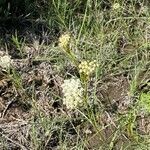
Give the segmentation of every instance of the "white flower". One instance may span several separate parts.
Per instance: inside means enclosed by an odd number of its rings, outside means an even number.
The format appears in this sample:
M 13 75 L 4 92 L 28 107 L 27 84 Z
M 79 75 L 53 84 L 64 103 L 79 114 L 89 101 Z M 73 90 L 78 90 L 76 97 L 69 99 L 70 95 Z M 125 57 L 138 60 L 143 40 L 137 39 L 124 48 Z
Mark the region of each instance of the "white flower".
M 3 68 L 9 68 L 10 66 L 12 61 L 10 56 L 6 55 L 1 57 L 0 58 L 0 66 Z
M 64 80 L 64 82 L 61 87 L 62 87 L 62 91 L 64 95 L 63 102 L 64 106 L 65 104 L 68 109 L 73 109 L 77 107 L 77 106 L 82 104 L 83 102 L 82 96 L 83 94 L 83 89 L 81 83 L 79 79 L 77 79 L 71 78 L 73 79 Z
M 70 35 L 66 33 L 66 34 L 61 35 L 59 39 L 59 45 L 58 43 L 59 47 L 64 48 L 66 48 L 68 46 L 70 39 Z
M 96 68 L 97 66 L 98 68 L 98 63 L 97 65 L 96 60 L 90 62 L 88 61 L 82 61 L 79 65 L 79 72 L 84 74 L 88 76 L 94 72 Z

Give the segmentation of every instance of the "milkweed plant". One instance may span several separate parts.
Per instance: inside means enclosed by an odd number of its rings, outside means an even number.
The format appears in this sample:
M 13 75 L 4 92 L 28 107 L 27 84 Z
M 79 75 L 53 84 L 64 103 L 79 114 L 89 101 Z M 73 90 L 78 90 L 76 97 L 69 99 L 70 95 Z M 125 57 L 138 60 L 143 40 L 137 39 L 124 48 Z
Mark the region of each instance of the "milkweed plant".
M 88 83 L 92 74 L 95 72 L 97 67 L 98 67 L 98 62 L 97 64 L 96 60 L 92 61 L 86 60 L 78 60 L 72 49 L 71 47 L 70 49 L 70 42 L 71 38 L 70 34 L 66 33 L 60 36 L 58 45 L 60 50 L 62 50 L 68 57 L 70 61 L 74 64 L 78 71 L 80 76 L 79 77 L 79 78 L 72 77 L 72 78 L 64 80 L 64 82 L 61 86 L 63 95 L 63 103 L 66 107 L 67 109 L 72 110 L 77 108 L 80 106 L 88 106 Z

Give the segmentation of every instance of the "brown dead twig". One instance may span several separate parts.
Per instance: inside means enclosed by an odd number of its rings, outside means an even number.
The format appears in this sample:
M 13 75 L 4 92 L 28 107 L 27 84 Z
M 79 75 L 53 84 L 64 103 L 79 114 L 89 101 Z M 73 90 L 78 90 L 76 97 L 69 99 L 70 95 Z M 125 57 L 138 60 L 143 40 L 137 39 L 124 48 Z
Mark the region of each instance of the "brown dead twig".
M 7 111 L 10 107 L 12 104 L 13 103 L 17 100 L 16 99 L 17 95 L 15 95 L 15 96 L 11 101 L 10 100 L 2 113 L 2 118 L 4 118 L 5 114 L 6 116 Z

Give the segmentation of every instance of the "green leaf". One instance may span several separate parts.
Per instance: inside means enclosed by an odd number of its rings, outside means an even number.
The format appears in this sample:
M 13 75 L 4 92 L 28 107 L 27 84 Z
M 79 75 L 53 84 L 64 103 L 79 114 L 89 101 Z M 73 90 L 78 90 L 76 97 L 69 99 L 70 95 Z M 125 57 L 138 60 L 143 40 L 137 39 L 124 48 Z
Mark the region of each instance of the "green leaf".
M 141 107 L 145 107 L 143 108 L 147 110 L 146 111 L 150 112 L 150 93 L 141 93 L 140 98 L 140 103 Z

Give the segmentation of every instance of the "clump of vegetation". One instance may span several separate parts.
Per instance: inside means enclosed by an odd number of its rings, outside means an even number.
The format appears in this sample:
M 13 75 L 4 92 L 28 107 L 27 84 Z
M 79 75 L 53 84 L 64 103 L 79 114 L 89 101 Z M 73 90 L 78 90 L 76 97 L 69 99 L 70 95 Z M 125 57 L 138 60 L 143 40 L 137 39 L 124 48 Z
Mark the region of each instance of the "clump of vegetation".
M 2 15 L 0 29 L 0 126 L 1 133 L 0 140 L 0 149 L 21 149 L 46 150 L 50 149 L 67 150 L 73 149 L 78 150 L 89 149 L 96 150 L 117 150 L 134 149 L 145 150 L 149 149 L 150 143 L 149 139 L 150 135 L 149 125 L 150 119 L 149 115 L 150 111 L 150 88 L 149 84 L 150 80 L 150 41 L 149 37 L 150 31 L 149 25 L 150 9 L 149 2 L 141 0 L 108 0 L 104 1 L 96 0 L 85 0 L 81 1 L 77 0 L 52 0 L 48 1 L 40 0 L 9 1 L 0 1 L 0 12 Z

